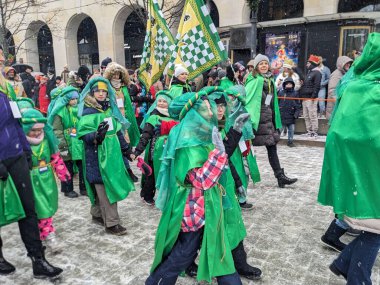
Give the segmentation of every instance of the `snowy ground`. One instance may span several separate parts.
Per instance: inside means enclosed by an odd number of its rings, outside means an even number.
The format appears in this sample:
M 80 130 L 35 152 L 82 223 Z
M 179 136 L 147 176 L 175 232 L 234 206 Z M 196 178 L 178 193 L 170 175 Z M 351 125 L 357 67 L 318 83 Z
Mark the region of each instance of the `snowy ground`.
M 281 189 L 276 186 L 276 182 L 268 162 L 265 148 L 257 148 L 258 162 L 262 177 L 262 182 L 249 189 L 249 201 L 254 203 L 254 210 L 243 213 L 248 235 L 245 241 L 250 263 L 263 269 L 263 277 L 261 281 L 252 282 L 252 284 L 284 285 L 308 285 L 345 284 L 343 279 L 336 277 L 328 271 L 328 266 L 338 254 L 322 247 L 319 240 L 330 222 L 332 215 L 329 208 L 318 205 L 316 201 L 324 148 L 310 147 L 289 148 L 285 146 L 279 146 L 279 154 L 282 165 L 289 177 L 299 177 L 299 182 L 292 187 Z M 48 260 L 64 269 L 62 279 L 56 283 L 78 285 L 119 284 L 142 285 L 147 277 L 152 260 L 155 231 L 161 214 L 157 209 L 143 205 L 136 190 L 127 199 L 119 204 L 119 211 L 123 225 L 127 227 L 129 233 L 121 238 L 106 234 L 101 226 L 93 224 L 89 212 L 90 204 L 87 198 L 70 199 L 60 196 L 60 208 L 54 220 L 58 235 L 65 244 L 65 252 L 56 256 L 48 256 Z M 1 229 L 4 242 L 4 253 L 7 259 L 15 265 L 17 269 L 15 274 L 5 277 L 0 275 L 0 285 L 22 284 L 51 284 L 51 282 L 32 279 L 31 263 L 27 256 L 18 232 L 17 223 Z M 372 274 L 373 284 L 380 284 L 379 262 L 377 262 Z M 193 285 L 197 284 L 193 279 L 180 277 L 177 285 Z M 243 280 L 244 285 L 251 284 L 248 280 Z M 346 236 L 342 239 L 347 242 L 351 238 Z M 135 187 L 139 191 L 139 183 Z

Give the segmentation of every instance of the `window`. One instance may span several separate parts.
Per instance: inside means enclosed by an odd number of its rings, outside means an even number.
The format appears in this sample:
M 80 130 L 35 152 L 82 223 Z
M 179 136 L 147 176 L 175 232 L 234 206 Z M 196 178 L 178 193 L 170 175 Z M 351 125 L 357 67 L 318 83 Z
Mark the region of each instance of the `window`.
M 285 19 L 292 18 L 302 17 L 303 15 L 304 5 L 302 0 L 290 0 L 286 1 L 282 0 L 262 0 L 259 5 L 258 14 L 258 21 L 268 21 Z
M 362 1 L 354 0 L 340 0 L 339 2 L 338 9 L 338 13 L 353 12 L 367 12 L 380 11 L 380 0 L 360 0 Z
M 370 32 L 370 27 L 368 26 L 355 26 L 347 27 L 347 26 L 341 28 L 340 40 L 340 55 L 346 55 L 350 56 L 354 50 L 359 52 L 363 51 L 363 49 L 368 37 L 368 35 Z

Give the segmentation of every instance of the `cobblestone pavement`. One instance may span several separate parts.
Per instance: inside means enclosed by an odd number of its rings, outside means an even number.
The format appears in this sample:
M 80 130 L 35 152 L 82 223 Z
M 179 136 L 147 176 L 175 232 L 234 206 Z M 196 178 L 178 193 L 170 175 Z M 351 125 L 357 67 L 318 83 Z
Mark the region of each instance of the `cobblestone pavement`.
M 254 210 L 243 213 L 248 234 L 245 243 L 250 263 L 263 269 L 263 280 L 252 282 L 243 279 L 243 284 L 294 285 L 309 285 L 344 284 L 344 280 L 334 276 L 328 271 L 328 266 L 337 254 L 320 246 L 319 240 L 332 218 L 331 209 L 317 205 L 316 199 L 318 190 L 324 148 L 303 147 L 291 148 L 279 145 L 279 156 L 286 173 L 291 177 L 298 177 L 299 181 L 294 186 L 283 189 L 278 188 L 268 162 L 265 148 L 257 148 L 257 156 L 263 182 L 249 188 L 249 201 L 254 204 Z M 63 275 L 60 281 L 55 283 L 76 285 L 97 284 L 119 284 L 142 285 L 148 274 L 153 257 L 153 250 L 156 227 L 161 214 L 157 209 L 143 205 L 136 190 L 127 199 L 119 204 L 119 210 L 123 225 L 127 227 L 129 233 L 121 238 L 106 234 L 101 226 L 92 224 L 89 212 L 90 204 L 87 198 L 70 199 L 60 196 L 60 207 L 55 219 L 57 234 L 64 243 L 64 252 L 55 256 L 48 255 L 48 260 L 64 269 Z M 5 277 L 0 275 L 0 284 L 8 285 L 15 284 L 52 284 L 48 281 L 36 280 L 32 278 L 31 262 L 27 257 L 18 232 L 17 223 L 3 228 L 1 234 L 4 241 L 4 253 L 7 259 L 15 265 L 17 269 L 15 274 Z M 379 261 L 373 271 L 373 284 L 379 284 L 380 280 Z M 195 281 L 189 278 L 180 277 L 177 285 L 196 285 Z M 343 241 L 349 242 L 350 237 L 344 236 Z M 139 191 L 139 183 L 135 187 Z

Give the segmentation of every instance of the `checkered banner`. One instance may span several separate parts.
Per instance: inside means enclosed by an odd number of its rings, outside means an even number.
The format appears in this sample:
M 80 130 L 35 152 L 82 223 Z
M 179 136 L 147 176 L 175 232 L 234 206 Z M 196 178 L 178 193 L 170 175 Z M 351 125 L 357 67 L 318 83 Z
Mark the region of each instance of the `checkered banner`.
M 157 0 L 149 0 L 148 7 L 148 13 L 147 27 L 141 63 L 139 70 L 139 78 L 148 90 L 161 76 L 170 59 L 171 56 L 175 48 L 175 41 L 169 29 L 162 12 L 159 7 Z
M 187 0 L 185 4 L 183 13 L 181 18 L 177 36 L 177 44 L 169 64 L 169 69 L 168 74 L 173 75 L 175 64 L 182 64 L 189 70 L 189 79 L 193 79 L 200 74 L 210 69 L 215 65 L 227 59 L 227 54 L 224 46 L 220 39 L 218 32 L 209 14 L 209 11 L 203 0 Z

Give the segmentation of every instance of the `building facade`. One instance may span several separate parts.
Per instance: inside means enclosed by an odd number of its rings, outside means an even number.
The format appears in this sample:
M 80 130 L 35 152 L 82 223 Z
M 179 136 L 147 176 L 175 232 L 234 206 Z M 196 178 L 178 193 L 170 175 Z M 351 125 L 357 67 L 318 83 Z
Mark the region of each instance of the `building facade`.
M 82 64 L 87 65 L 90 69 L 97 68 L 102 59 L 109 57 L 131 69 L 137 67 L 141 58 L 141 52 L 145 35 L 145 27 L 141 22 L 135 8 L 122 4 L 106 5 L 102 1 L 92 0 L 55 0 L 43 7 L 31 7 L 24 19 L 26 27 L 25 31 L 13 36 L 14 44 L 20 47 L 16 58 L 33 66 L 35 70 L 46 72 L 48 67 L 54 67 L 59 74 L 67 63 L 70 70 L 75 70 Z M 380 0 L 375 0 L 262 0 L 258 14 L 258 45 L 257 52 L 266 53 L 271 57 L 273 67 L 279 65 L 285 56 L 291 59 L 302 68 L 309 53 L 317 54 L 325 58 L 328 66 L 334 69 L 336 58 L 340 55 L 356 50 L 360 51 L 363 47 L 369 32 L 376 30 L 380 19 Z M 245 0 L 208 0 L 211 15 L 228 50 L 233 61 L 242 60 L 246 62 L 250 59 L 250 12 Z M 8 28 L 12 35 L 12 27 Z

